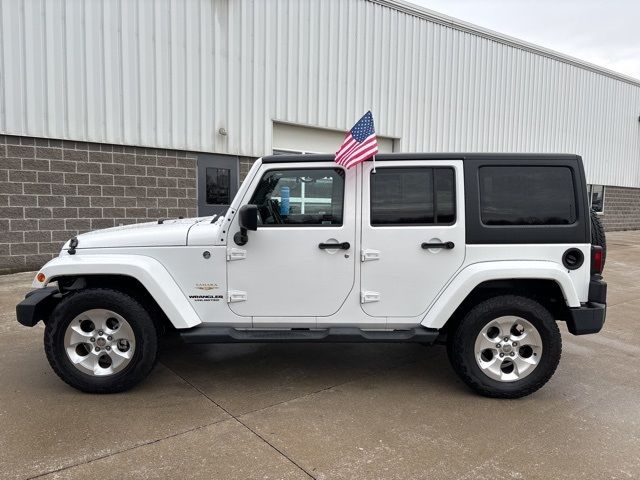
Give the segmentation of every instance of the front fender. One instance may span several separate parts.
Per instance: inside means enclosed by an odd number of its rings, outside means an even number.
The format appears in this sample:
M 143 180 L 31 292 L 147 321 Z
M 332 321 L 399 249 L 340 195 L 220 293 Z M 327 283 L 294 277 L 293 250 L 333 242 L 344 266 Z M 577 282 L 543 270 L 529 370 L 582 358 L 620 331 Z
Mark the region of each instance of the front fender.
M 171 275 L 161 263 L 153 258 L 140 255 L 111 254 L 107 255 L 96 254 L 86 255 L 68 255 L 63 254 L 44 265 L 39 272 L 45 275 L 45 282 L 39 282 L 36 277 L 32 285 L 36 288 L 42 288 L 57 278 L 65 276 L 114 275 L 122 275 L 132 277 L 138 280 L 155 300 L 173 325 L 179 329 L 189 328 L 201 324 L 201 320 Z
M 427 328 L 441 329 L 458 307 L 475 288 L 482 283 L 493 280 L 526 279 L 534 279 L 553 280 L 560 286 L 568 307 L 580 307 L 579 297 L 569 274 L 555 262 L 541 261 L 499 261 L 497 262 L 481 262 L 470 265 L 462 269 L 442 291 L 430 308 L 420 324 Z

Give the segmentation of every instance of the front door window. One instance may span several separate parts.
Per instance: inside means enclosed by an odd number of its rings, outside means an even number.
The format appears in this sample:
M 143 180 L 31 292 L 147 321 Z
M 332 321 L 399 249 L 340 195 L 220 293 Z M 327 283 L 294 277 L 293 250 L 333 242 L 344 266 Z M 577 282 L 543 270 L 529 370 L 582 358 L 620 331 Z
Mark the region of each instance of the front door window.
M 327 169 L 271 170 L 264 174 L 250 202 L 258 206 L 260 224 L 265 226 L 292 225 L 320 226 L 331 225 L 343 225 L 344 171 L 338 168 Z

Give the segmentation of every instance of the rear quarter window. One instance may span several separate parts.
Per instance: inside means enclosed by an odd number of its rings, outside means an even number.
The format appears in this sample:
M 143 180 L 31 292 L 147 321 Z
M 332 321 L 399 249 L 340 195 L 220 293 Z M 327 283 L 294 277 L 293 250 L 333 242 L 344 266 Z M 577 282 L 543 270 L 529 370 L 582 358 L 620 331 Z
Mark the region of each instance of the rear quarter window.
M 479 169 L 480 208 L 481 222 L 486 226 L 513 225 L 570 225 L 576 223 L 577 217 L 573 173 L 570 168 L 562 166 L 484 166 Z

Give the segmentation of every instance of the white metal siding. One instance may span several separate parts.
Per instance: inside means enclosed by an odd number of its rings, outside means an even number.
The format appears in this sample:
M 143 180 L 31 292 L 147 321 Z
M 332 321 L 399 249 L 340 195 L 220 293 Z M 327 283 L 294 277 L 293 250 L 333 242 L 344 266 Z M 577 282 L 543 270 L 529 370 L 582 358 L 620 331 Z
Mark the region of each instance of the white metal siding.
M 378 134 L 399 138 L 400 151 L 523 151 L 579 153 L 584 156 L 589 182 L 640 188 L 640 83 L 566 61 L 477 32 L 437 22 L 388 6 L 394 2 L 353 0 L 0 0 L 0 129 L 2 133 L 259 156 L 271 151 L 273 120 L 345 130 L 369 108 L 374 112 Z M 224 126 L 227 136 L 216 133 Z

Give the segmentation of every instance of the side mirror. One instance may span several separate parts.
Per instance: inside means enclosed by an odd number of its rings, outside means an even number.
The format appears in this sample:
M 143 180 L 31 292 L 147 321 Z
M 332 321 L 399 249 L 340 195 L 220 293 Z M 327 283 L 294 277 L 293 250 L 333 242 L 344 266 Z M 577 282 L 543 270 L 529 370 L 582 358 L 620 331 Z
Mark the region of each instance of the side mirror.
M 239 226 L 243 229 L 254 231 L 258 230 L 257 229 L 258 221 L 258 210 L 256 205 L 249 204 L 242 206 L 239 210 Z
M 235 243 L 240 246 L 245 245 L 248 241 L 248 237 L 247 233 L 249 230 L 256 231 L 258 222 L 258 210 L 256 205 L 248 204 L 241 207 L 238 212 L 240 231 L 235 233 L 234 238 Z

